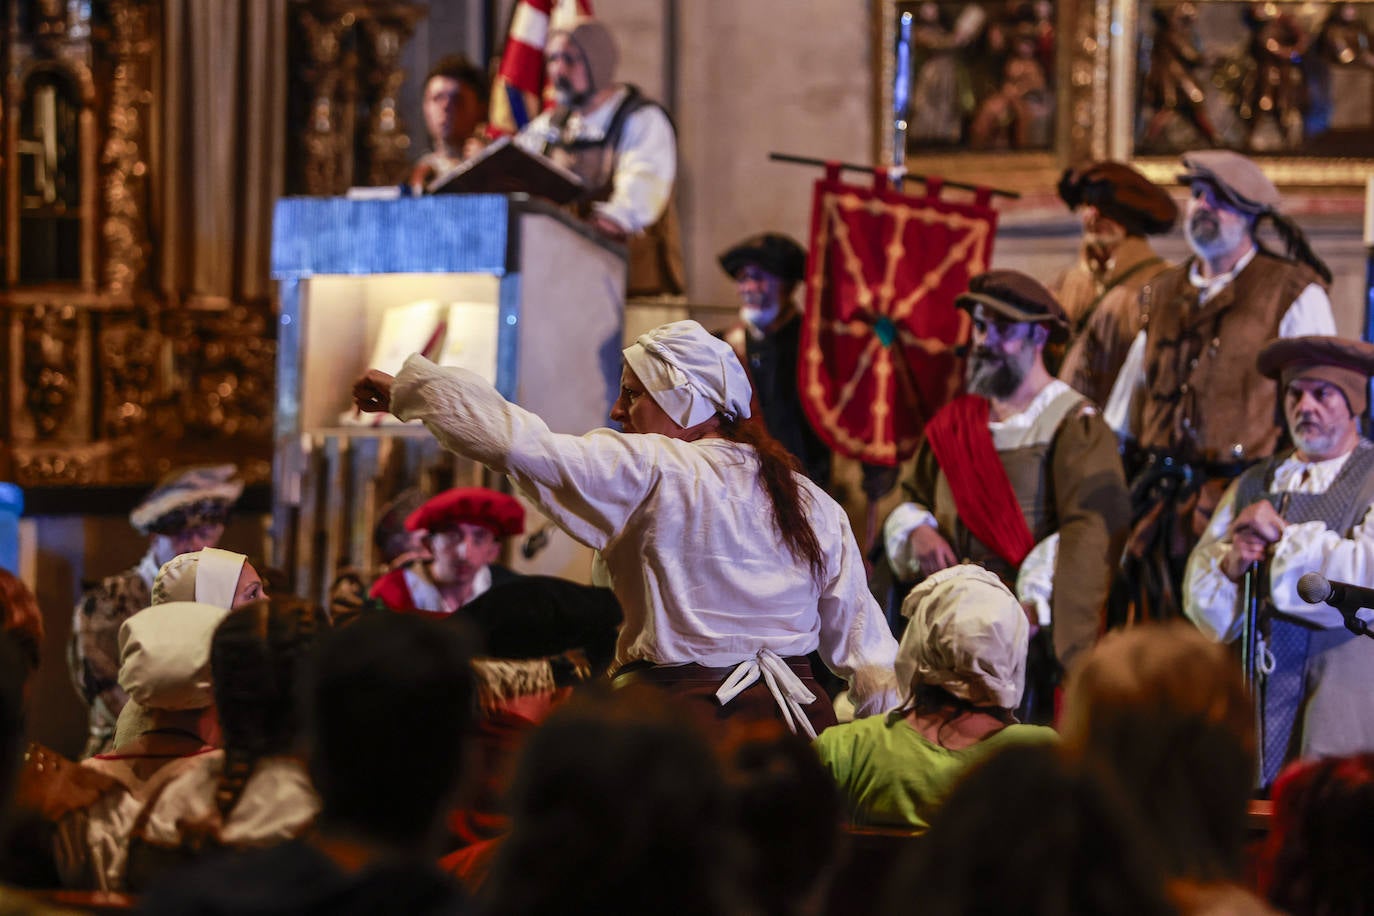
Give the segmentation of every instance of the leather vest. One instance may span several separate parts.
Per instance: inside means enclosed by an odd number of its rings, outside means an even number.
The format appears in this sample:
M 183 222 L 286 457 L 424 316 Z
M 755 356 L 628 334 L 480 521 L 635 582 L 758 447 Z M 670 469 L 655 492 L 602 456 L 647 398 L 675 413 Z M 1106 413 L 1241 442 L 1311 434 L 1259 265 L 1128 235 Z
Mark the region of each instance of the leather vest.
M 1277 337 L 1281 319 L 1304 288 L 1319 279 L 1310 268 L 1261 252 L 1221 291 L 1201 305 L 1198 290 L 1187 280 L 1192 259 L 1159 275 L 1141 290 L 1147 339 L 1145 360 L 1147 389 L 1141 416 L 1139 443 L 1142 448 L 1166 451 L 1179 460 L 1226 464 L 1251 461 L 1272 454 L 1281 433 L 1277 383 L 1259 374 L 1254 361 L 1261 346 Z

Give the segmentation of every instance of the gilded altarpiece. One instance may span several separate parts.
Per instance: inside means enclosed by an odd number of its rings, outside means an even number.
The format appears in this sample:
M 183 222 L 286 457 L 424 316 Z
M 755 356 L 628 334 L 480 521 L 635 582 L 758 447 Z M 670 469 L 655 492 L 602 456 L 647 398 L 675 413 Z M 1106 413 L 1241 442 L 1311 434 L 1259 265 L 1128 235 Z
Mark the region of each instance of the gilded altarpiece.
M 3 273 L 0 291 L 0 338 L 5 356 L 0 384 L 0 472 L 26 488 L 145 486 L 174 464 L 227 459 L 239 462 L 251 480 L 265 481 L 270 465 L 274 322 L 270 301 L 191 301 L 155 288 L 149 276 L 157 254 L 149 234 L 149 204 L 159 178 L 150 167 L 149 145 L 160 40 L 160 4 L 125 0 L 79 4 L 33 0 L 7 5 L 3 47 L 3 221 Z
M 195 233 L 205 228 L 202 173 L 189 173 L 185 158 L 206 152 L 168 142 L 176 129 L 197 136 L 196 108 L 233 98 L 223 117 L 231 134 L 254 119 L 269 118 L 283 140 L 270 155 L 246 154 L 215 182 L 212 194 L 274 198 L 285 192 L 337 195 L 353 184 L 393 184 L 406 170 L 409 140 L 396 112 L 400 52 L 425 8 L 411 3 L 256 0 L 197 8 L 177 0 L 11 0 L 0 15 L 0 332 L 0 478 L 33 491 L 59 494 L 70 488 L 146 487 L 174 464 L 235 460 L 251 483 L 267 483 L 271 473 L 277 321 L 267 270 L 236 250 L 257 240 L 265 252 L 270 211 L 241 206 L 228 220 L 233 269 L 197 272 Z M 175 36 L 203 35 L 212 16 L 239 30 L 236 86 L 256 79 L 264 94 L 196 96 L 178 71 L 197 52 Z M 254 47 L 280 72 L 255 73 Z M 247 37 L 286 35 L 274 51 Z M 210 37 L 217 55 L 234 42 Z M 182 125 L 170 124 L 178 112 L 190 112 Z

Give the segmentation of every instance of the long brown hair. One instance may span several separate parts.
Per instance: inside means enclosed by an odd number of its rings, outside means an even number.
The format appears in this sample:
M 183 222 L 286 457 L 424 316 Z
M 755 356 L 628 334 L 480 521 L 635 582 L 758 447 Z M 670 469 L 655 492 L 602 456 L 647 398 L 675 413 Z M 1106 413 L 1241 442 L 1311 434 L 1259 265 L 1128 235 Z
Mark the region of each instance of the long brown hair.
M 825 556 L 809 518 L 809 497 L 804 495 L 799 481 L 800 465 L 781 443 L 770 435 L 762 422 L 754 419 L 728 421 L 722 418 L 718 432 L 727 440 L 754 447 L 759 459 L 758 482 L 768 496 L 772 507 L 774 523 L 783 541 L 795 559 L 806 564 L 817 583 L 821 582 L 825 566 Z

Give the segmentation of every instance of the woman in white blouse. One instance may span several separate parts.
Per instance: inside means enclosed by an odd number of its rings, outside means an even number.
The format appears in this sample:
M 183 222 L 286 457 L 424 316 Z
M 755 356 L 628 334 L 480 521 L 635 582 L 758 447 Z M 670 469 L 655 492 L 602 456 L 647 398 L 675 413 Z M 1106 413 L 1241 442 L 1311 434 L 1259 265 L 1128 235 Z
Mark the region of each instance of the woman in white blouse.
M 881 712 L 897 703 L 892 665 L 897 645 L 867 587 L 862 559 L 843 509 L 801 474 L 760 422 L 748 422 L 751 385 L 732 349 L 691 320 L 655 328 L 624 350 L 621 393 L 611 413 L 625 434 L 602 428 L 579 436 L 552 433 L 542 419 L 508 402 L 482 378 L 460 369 L 441 369 L 417 354 L 395 378 L 374 369 L 355 384 L 354 399 L 363 411 L 390 410 L 403 420 L 421 419 L 445 447 L 508 475 L 518 489 L 571 536 L 600 552 L 592 575 L 612 588 L 626 612 L 615 659 L 622 678 L 646 679 L 710 702 L 715 717 L 777 708 L 792 729 L 812 733 L 835 719 L 825 694 L 814 689 L 805 655 L 816 649 L 829 668 L 847 680 L 858 716 Z

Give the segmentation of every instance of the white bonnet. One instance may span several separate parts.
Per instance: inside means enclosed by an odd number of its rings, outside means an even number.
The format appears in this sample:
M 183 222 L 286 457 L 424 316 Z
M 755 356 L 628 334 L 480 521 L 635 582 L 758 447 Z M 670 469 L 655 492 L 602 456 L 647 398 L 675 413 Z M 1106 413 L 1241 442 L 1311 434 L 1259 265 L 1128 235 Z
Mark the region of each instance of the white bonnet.
M 213 704 L 210 664 L 211 642 L 215 629 L 229 612 L 228 608 L 193 602 L 174 602 L 149 607 L 132 615 L 121 625 L 119 633 L 120 666 L 118 682 L 132 700 L 146 708 L 170 710 L 200 709 Z
M 157 605 L 169 602 L 198 602 L 228 609 L 232 606 L 240 574 L 247 559 L 245 555 L 216 548 L 205 548 L 199 551 L 178 555 L 163 565 L 154 580 L 152 591 L 152 604 Z
M 914 683 L 936 686 L 974 705 L 1012 709 L 1019 704 L 1024 686 L 1029 624 L 1021 604 L 998 577 L 979 566 L 964 564 L 937 571 L 917 585 L 902 603 L 902 614 L 909 618 L 894 665 L 898 681 L 908 693 Z
M 702 423 L 718 412 L 730 419 L 749 418 L 752 388 L 747 374 L 730 345 L 709 333 L 697 321 L 683 320 L 663 325 L 639 336 L 634 344 L 623 351 L 624 359 L 655 401 L 675 423 L 685 428 Z

